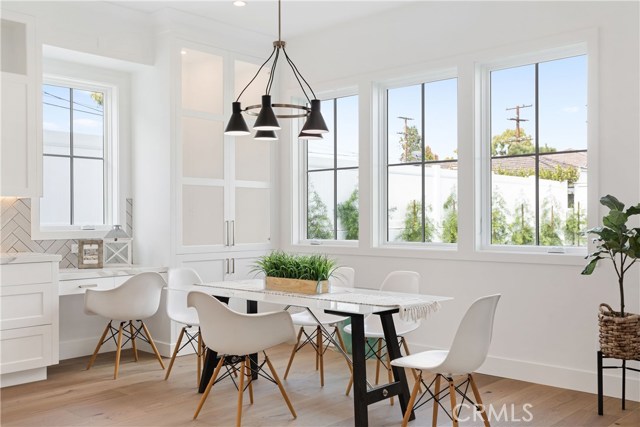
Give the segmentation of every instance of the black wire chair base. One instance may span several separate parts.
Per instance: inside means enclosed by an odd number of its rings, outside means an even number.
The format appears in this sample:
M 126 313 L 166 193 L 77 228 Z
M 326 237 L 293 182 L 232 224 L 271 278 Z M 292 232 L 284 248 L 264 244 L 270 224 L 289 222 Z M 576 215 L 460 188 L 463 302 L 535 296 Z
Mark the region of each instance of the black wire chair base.
M 453 408 L 449 411 L 441 402 L 441 400 L 447 398 L 450 394 L 450 390 L 448 386 L 443 388 L 436 394 L 433 394 L 432 387 L 438 378 L 439 377 L 448 382 L 454 380 L 441 374 L 436 374 L 436 375 L 428 385 L 421 374 L 419 377 L 421 382 L 425 389 L 425 392 L 420 395 L 413 405 L 413 410 L 415 411 L 430 402 L 435 400 L 434 405 L 438 405 L 445 413 L 449 419 L 453 420 L 452 414 L 455 409 Z M 457 404 L 458 409 L 455 415 L 456 420 L 460 418 L 461 411 L 467 401 L 470 406 L 475 407 L 478 412 L 482 412 L 483 407 L 476 402 L 469 398 L 469 388 L 471 384 L 470 376 L 468 376 L 459 384 L 454 386 L 455 391 L 462 397 L 462 401 Z

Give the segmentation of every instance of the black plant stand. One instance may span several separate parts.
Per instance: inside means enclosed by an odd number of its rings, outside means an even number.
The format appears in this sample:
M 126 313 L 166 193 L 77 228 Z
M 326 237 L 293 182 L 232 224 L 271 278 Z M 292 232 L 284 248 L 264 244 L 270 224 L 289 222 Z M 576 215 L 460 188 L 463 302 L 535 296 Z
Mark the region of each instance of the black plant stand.
M 603 366 L 603 359 L 615 359 L 615 358 L 603 355 L 602 351 L 597 351 L 598 385 L 598 415 L 603 415 L 603 369 L 622 369 L 622 410 L 625 410 L 626 390 L 626 371 L 629 370 L 637 372 L 640 372 L 640 369 L 638 369 L 626 366 L 627 362 L 626 360 L 622 360 L 622 366 Z

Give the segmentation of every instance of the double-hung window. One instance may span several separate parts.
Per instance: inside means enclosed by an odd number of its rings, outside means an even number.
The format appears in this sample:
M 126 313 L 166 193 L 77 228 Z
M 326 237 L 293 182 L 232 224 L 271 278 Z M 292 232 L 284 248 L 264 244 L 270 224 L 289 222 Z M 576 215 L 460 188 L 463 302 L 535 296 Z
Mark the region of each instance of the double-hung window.
M 307 240 L 358 240 L 359 229 L 358 188 L 359 141 L 358 136 L 358 96 L 348 96 L 323 100 L 321 108 L 330 133 L 323 134 L 323 139 L 310 139 L 306 141 L 306 228 L 304 234 Z
M 46 79 L 42 89 L 43 117 L 43 196 L 40 200 L 39 207 L 40 229 L 44 231 L 104 230 L 112 223 L 114 210 L 116 211 L 112 179 L 114 175 L 110 160 L 113 156 L 112 133 L 110 127 L 110 111 L 113 103 L 112 90 L 109 86 L 105 86 L 64 79 Z
M 490 103 L 487 125 L 489 132 L 485 132 L 484 148 L 490 169 L 486 176 L 484 218 L 491 218 L 483 226 L 485 246 L 546 247 L 556 251 L 563 247 L 586 247 L 586 238 L 580 233 L 587 225 L 587 55 L 568 55 L 547 60 L 489 69 L 484 75 L 486 88 L 485 103 Z
M 386 193 L 383 198 L 386 202 L 386 243 L 414 242 L 421 243 L 457 243 L 457 175 L 457 78 L 449 78 L 406 86 L 386 89 L 386 144 L 385 153 Z

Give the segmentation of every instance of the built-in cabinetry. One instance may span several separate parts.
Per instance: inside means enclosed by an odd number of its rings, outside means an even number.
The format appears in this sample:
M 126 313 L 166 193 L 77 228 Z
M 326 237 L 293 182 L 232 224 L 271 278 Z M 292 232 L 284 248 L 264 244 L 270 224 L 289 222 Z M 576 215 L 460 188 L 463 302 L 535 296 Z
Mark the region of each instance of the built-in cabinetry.
M 58 338 L 59 334 L 58 323 L 58 265 L 61 258 L 59 255 L 39 254 L 3 254 L 1 258 L 0 280 L 0 383 L 2 387 L 46 379 L 47 373 L 46 367 L 58 363 Z
M 1 32 L 1 59 L 0 63 L 1 73 L 1 135 L 0 139 L 1 151 L 1 179 L 0 196 L 40 197 L 39 168 L 41 164 L 38 131 L 38 104 L 40 83 L 38 51 L 36 41 L 34 19 L 28 16 L 3 10 L 0 22 Z
M 166 268 L 147 268 L 135 267 L 108 268 L 92 270 L 64 269 L 60 271 L 59 279 L 60 329 L 60 339 L 59 352 L 61 360 L 92 354 L 101 333 L 105 326 L 105 319 L 99 316 L 86 314 L 84 310 L 84 293 L 89 289 L 108 290 L 119 286 L 134 275 L 146 271 L 154 271 L 160 273 L 166 279 Z M 170 322 L 166 314 L 165 302 L 163 298 L 157 313 L 151 318 L 145 322 L 151 331 L 161 354 L 168 357 L 171 355 L 170 348 L 170 335 L 171 331 Z M 107 343 L 101 348 L 101 352 L 114 351 L 116 346 L 111 343 Z M 146 351 L 152 351 L 141 343 L 142 349 Z

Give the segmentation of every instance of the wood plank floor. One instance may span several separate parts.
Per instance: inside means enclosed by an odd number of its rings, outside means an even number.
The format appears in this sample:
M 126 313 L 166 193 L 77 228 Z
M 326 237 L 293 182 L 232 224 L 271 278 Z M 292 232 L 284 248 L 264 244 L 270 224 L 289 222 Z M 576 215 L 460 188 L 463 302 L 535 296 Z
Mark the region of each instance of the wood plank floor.
M 2 427 L 31 426 L 229 426 L 235 425 L 236 393 L 233 384 L 228 379 L 214 387 L 197 420 L 191 420 L 200 397 L 196 390 L 195 356 L 178 357 L 168 382 L 163 380 L 165 372 L 151 355 L 142 352 L 139 363 L 133 362 L 131 350 L 124 350 L 119 380 L 112 380 L 114 352 L 100 355 L 91 371 L 84 370 L 89 357 L 66 360 L 49 369 L 49 379 L 44 381 L 1 389 L 1 408 L 0 423 Z M 353 426 L 352 397 L 344 394 L 349 375 L 345 362 L 336 352 L 327 351 L 325 361 L 325 386 L 321 388 L 312 350 L 303 349 L 295 359 L 288 380 L 283 382 L 298 415 L 297 420 L 292 418 L 275 386 L 264 380 L 256 381 L 254 388 L 255 403 L 251 406 L 246 395 L 243 410 L 243 426 Z M 605 416 L 597 416 L 596 395 L 478 374 L 476 378 L 486 406 L 491 404 L 497 412 L 506 407 L 500 419 L 492 418 L 492 426 L 595 426 L 602 427 L 625 426 L 640 427 L 640 403 L 627 401 L 627 411 L 621 411 L 619 399 L 605 398 Z M 370 426 L 400 426 L 402 418 L 397 400 L 394 406 L 382 401 L 369 408 Z M 291 346 L 282 345 L 268 351 L 278 373 L 282 378 Z M 416 419 L 409 426 L 431 426 L 432 405 L 428 404 L 416 411 Z M 460 422 L 461 427 L 482 425 L 479 417 L 475 422 L 469 410 L 461 415 L 470 417 L 468 422 Z M 450 426 L 451 422 L 441 410 L 438 425 Z M 523 404 L 530 404 L 531 420 Z M 368 372 L 376 372 L 371 361 Z

